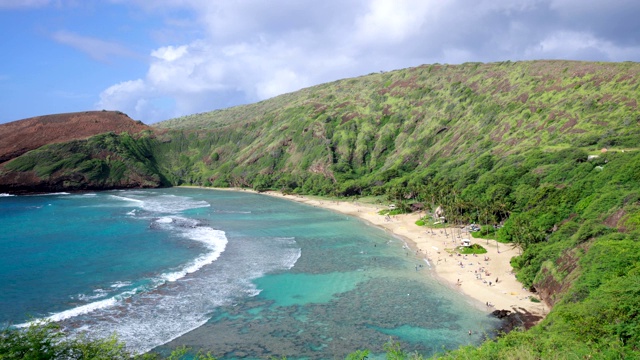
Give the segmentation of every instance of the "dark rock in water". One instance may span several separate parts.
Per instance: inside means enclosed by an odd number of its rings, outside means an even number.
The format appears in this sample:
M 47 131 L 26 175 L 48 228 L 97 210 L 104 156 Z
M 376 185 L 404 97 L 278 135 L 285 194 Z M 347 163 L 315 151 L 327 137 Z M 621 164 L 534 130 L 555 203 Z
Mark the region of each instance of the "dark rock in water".
M 509 310 L 496 310 L 491 313 L 491 316 L 493 316 L 499 319 L 502 319 L 508 316 L 513 311 Z
M 512 310 L 495 310 L 488 316 L 492 316 L 502 320 L 502 325 L 499 330 L 503 335 L 513 330 L 518 328 L 526 330 L 538 323 L 544 316 L 532 313 L 523 308 L 514 309 Z

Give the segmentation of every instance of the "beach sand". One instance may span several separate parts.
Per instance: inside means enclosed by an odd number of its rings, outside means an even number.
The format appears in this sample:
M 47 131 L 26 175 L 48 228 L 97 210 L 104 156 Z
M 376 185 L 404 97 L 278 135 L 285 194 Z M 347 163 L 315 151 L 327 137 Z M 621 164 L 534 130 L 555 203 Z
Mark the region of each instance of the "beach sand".
M 452 228 L 444 229 L 432 229 L 414 224 L 423 214 L 416 213 L 398 215 L 388 218 L 377 213 L 384 207 L 350 201 L 333 201 L 318 199 L 297 195 L 284 195 L 278 192 L 266 192 L 261 193 L 331 210 L 348 215 L 355 216 L 406 240 L 408 245 L 412 248 L 414 256 L 426 259 L 430 265 L 431 273 L 444 284 L 458 290 L 463 294 L 477 301 L 478 307 L 489 312 L 496 310 L 511 310 L 530 315 L 534 319 L 540 320 L 550 311 L 544 302 L 533 302 L 530 297 L 537 298 L 537 295 L 526 290 L 516 279 L 510 264 L 510 258 L 519 255 L 519 250 L 509 244 L 500 244 L 494 240 L 474 239 L 467 232 Z M 468 238 L 472 243 L 478 243 L 488 250 L 487 254 L 459 256 L 453 251 L 462 238 Z
M 442 229 L 432 229 L 414 224 L 425 214 L 417 213 L 396 215 L 389 218 L 377 213 L 385 207 L 351 201 L 330 200 L 300 195 L 286 195 L 275 191 L 260 192 L 259 194 L 281 198 L 323 208 L 359 218 L 392 234 L 403 238 L 413 251 L 414 256 L 428 260 L 430 273 L 445 285 L 457 290 L 475 302 L 477 307 L 490 313 L 496 310 L 511 310 L 521 314 L 521 320 L 527 328 L 545 317 L 550 309 L 543 301 L 537 302 L 531 301 L 531 297 L 539 299 L 538 295 L 525 289 L 521 283 L 517 281 L 510 263 L 512 257 L 519 255 L 519 249 L 509 244 L 501 244 L 494 240 L 474 239 L 467 232 L 452 228 Z M 463 238 L 468 238 L 472 243 L 478 243 L 487 250 L 487 254 L 458 256 L 454 250 L 460 243 Z M 216 188 L 217 190 L 256 192 L 248 189 L 230 188 Z

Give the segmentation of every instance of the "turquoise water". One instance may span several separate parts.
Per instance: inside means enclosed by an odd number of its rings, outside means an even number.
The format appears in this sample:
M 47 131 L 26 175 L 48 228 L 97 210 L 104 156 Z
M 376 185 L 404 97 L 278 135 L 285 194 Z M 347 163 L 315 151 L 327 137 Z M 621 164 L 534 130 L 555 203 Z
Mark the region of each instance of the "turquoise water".
M 101 192 L 90 194 L 0 197 L 0 252 L 4 260 L 0 264 L 0 322 L 16 324 L 27 322 L 29 315 L 56 319 L 73 332 L 84 331 L 96 336 L 107 336 L 116 331 L 132 350 L 165 352 L 182 344 L 226 358 L 263 358 L 271 356 L 297 358 L 335 358 L 365 347 L 377 353 L 390 338 L 399 340 L 405 349 L 426 354 L 479 341 L 498 324 L 454 292 L 432 280 L 427 264 L 413 257 L 400 240 L 351 217 L 280 199 L 250 193 L 186 189 Z

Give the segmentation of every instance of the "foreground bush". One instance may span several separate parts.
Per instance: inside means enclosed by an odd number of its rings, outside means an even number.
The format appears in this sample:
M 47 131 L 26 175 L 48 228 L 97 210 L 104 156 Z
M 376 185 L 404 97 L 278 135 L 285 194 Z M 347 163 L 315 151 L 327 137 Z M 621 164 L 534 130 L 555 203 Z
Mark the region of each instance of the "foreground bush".
M 150 360 L 163 359 L 159 354 L 150 354 L 136 355 L 128 351 L 123 343 L 118 341 L 115 335 L 105 339 L 93 339 L 83 336 L 71 339 L 62 331 L 59 325 L 46 321 L 44 322 L 35 322 L 25 329 L 6 328 L 0 332 L 0 360 L 20 360 L 24 359 L 31 360 L 61 359 L 70 360 L 76 359 L 81 360 L 104 360 L 133 359 Z M 210 360 L 215 359 L 209 354 L 189 354 L 189 348 L 183 347 L 173 351 L 167 359 L 172 360 L 188 359 L 203 360 Z

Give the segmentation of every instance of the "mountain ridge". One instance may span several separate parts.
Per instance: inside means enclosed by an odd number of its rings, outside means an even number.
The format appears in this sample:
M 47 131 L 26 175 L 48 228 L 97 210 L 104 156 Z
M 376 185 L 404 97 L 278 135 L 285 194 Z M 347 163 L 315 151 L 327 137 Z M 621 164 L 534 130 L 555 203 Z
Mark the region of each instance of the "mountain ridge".
M 17 193 L 32 193 L 138 187 L 158 187 L 162 182 L 161 177 L 136 164 L 145 161 L 145 155 L 134 161 L 130 158 L 137 156 L 125 150 L 126 146 L 119 141 L 130 139 L 130 134 L 152 133 L 158 131 L 117 111 L 85 111 L 81 112 L 46 115 L 24 119 L 0 125 L 0 192 Z M 74 166 L 72 170 L 66 168 Z M 43 163 L 47 165 L 37 166 Z
M 490 148 L 494 155 L 507 154 L 542 145 L 547 148 L 590 147 L 589 151 L 612 146 L 634 148 L 638 121 L 637 81 L 640 68 L 636 63 L 597 63 L 570 61 L 537 61 L 493 64 L 470 63 L 459 65 L 424 65 L 419 67 L 340 80 L 304 89 L 257 103 L 169 120 L 153 125 L 159 128 L 189 132 L 214 130 L 218 134 L 234 134 L 244 131 L 254 131 L 254 139 L 243 138 L 242 148 L 231 143 L 219 146 L 218 162 L 224 165 L 228 154 L 233 155 L 229 167 L 255 168 L 254 163 L 280 161 L 288 155 L 296 165 L 300 160 L 305 170 L 284 160 L 286 171 L 321 173 L 333 178 L 342 176 L 340 170 L 356 170 L 357 176 L 380 169 L 414 168 L 463 151 L 484 152 Z M 234 177 L 217 182 L 251 186 L 251 179 Z M 219 180 L 220 176 L 214 171 L 200 174 L 202 184 Z M 275 153 L 282 153 L 278 159 L 264 159 Z M 266 166 L 254 172 L 269 173 L 270 169 Z M 262 147 L 267 151 L 253 151 Z
M 105 132 L 112 132 L 116 133 L 129 132 L 135 133 L 152 129 L 140 122 L 136 122 L 120 111 L 86 111 L 80 112 L 45 115 L 18 120 L 0 125 L 0 164 L 30 151 L 51 143 L 60 143 L 85 138 Z M 71 129 L 60 129 L 60 126 L 74 127 Z

